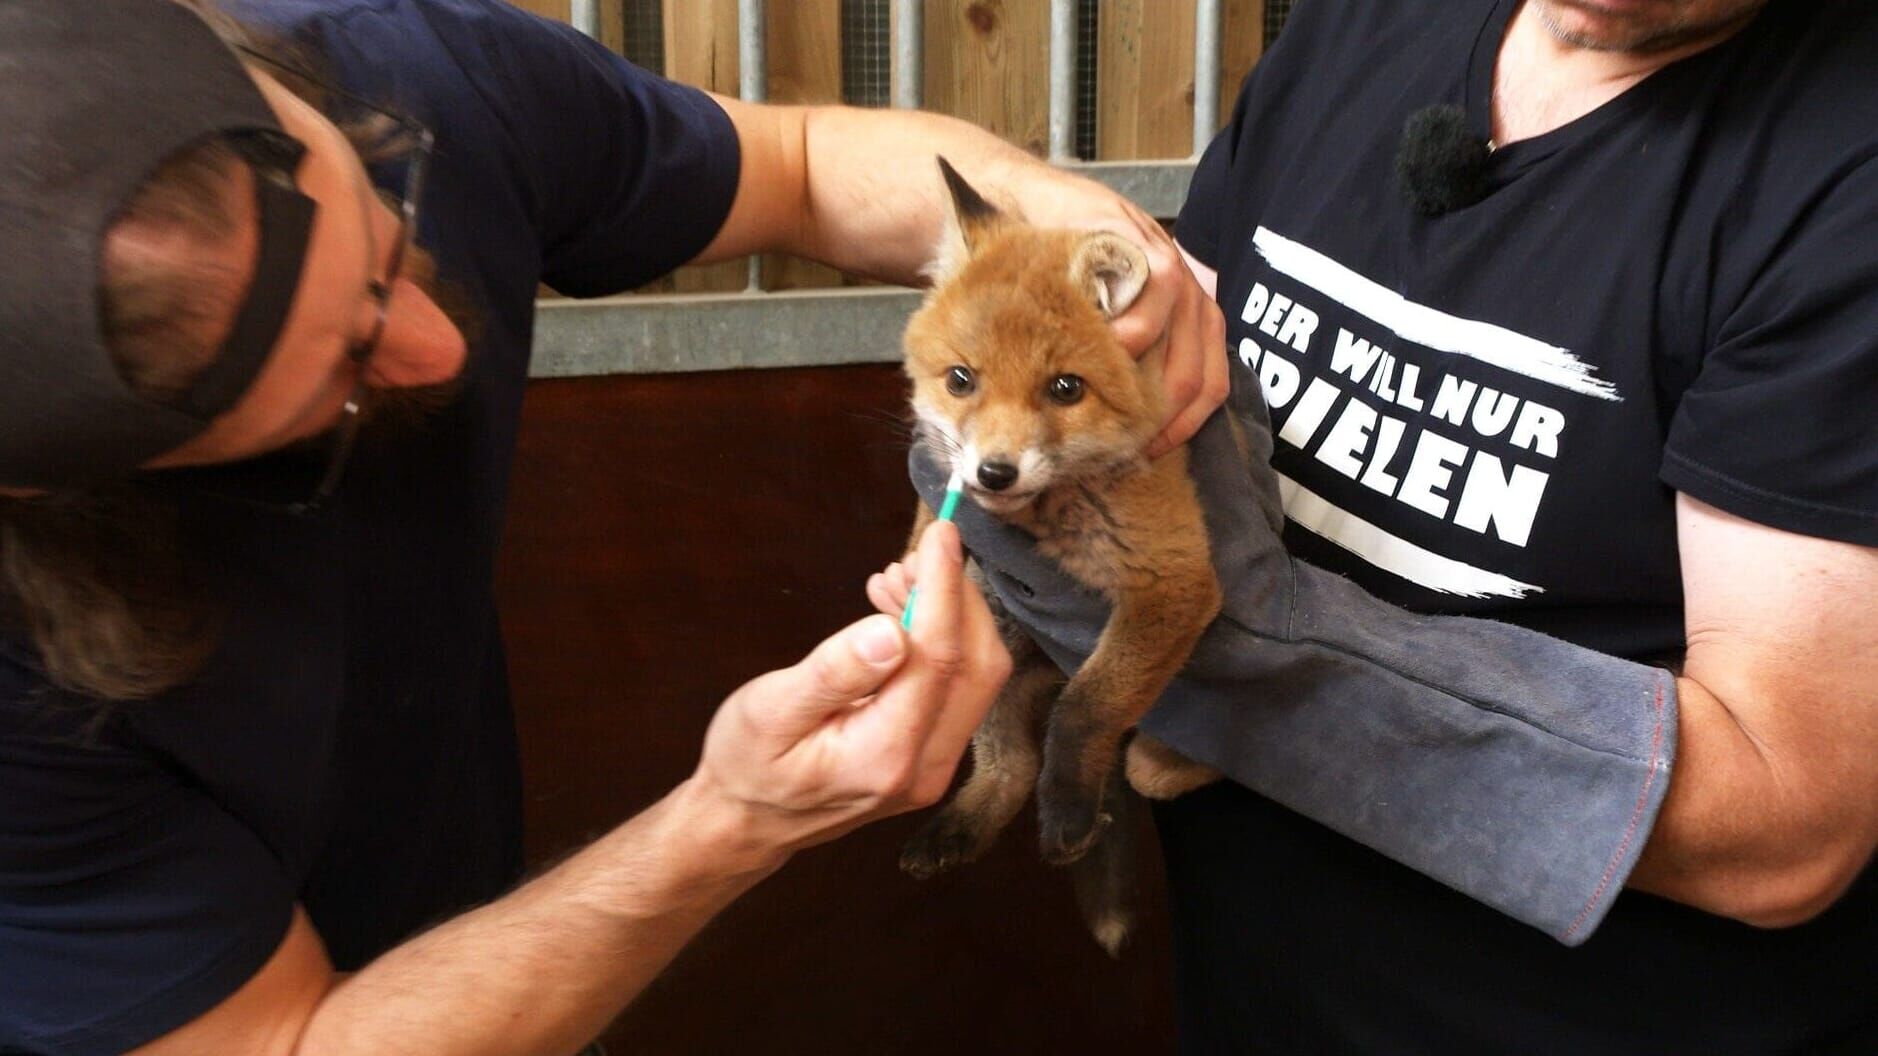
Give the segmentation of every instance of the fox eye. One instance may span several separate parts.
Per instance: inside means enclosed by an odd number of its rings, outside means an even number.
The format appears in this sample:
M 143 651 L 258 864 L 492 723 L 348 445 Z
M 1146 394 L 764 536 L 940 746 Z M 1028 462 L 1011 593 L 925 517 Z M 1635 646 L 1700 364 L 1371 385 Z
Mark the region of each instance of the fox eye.
M 1081 400 L 1084 394 L 1084 380 L 1078 376 L 1071 374 L 1057 375 L 1050 380 L 1047 391 L 1050 399 L 1057 404 L 1066 406 L 1075 404 Z
M 972 371 L 967 367 L 960 365 L 955 365 L 949 369 L 946 375 L 946 386 L 948 393 L 956 397 L 962 397 L 970 394 L 976 390 L 976 380 Z

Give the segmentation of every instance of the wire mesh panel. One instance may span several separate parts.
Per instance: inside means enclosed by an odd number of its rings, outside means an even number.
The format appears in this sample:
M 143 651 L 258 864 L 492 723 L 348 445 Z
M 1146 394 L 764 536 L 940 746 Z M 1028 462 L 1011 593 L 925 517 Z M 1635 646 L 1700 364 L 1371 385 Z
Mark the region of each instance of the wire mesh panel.
M 1269 47 L 1277 38 L 1287 18 L 1295 5 L 1296 0 L 1266 0 L 1264 12 L 1265 27 L 1264 32 L 1265 45 Z
M 1081 160 L 1092 160 L 1097 156 L 1098 128 L 1098 90 L 1097 67 L 1099 32 L 1098 0 L 1078 0 L 1076 15 L 1075 121 L 1074 156 Z
M 624 0 L 621 15 L 624 24 L 623 53 L 628 60 L 648 70 L 666 73 L 662 9 L 661 0 Z
M 890 104 L 892 76 L 891 0 L 841 0 L 842 99 L 850 105 L 877 107 Z M 1074 156 L 1084 161 L 1095 158 L 1097 146 L 1097 60 L 1099 0 L 1077 0 L 1075 34 L 1076 38 Z
M 841 87 L 843 101 L 854 106 L 879 107 L 888 105 L 892 93 L 890 0 L 841 0 Z

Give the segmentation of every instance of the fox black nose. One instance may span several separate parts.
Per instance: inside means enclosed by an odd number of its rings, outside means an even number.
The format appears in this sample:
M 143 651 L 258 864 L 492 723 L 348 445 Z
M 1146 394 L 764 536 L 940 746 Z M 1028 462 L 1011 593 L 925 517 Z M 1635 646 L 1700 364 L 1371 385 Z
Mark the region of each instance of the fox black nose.
M 1008 462 L 998 461 L 988 461 L 981 463 L 977 473 L 978 480 L 985 487 L 993 491 L 1001 491 L 1009 487 L 1017 480 L 1019 473 L 1017 467 Z

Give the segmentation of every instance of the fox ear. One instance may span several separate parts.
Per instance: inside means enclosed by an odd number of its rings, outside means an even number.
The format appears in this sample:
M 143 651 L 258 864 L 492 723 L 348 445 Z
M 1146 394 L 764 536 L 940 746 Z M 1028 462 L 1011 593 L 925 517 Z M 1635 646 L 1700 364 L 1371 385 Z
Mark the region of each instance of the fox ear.
M 1149 277 L 1149 264 L 1145 253 L 1133 243 L 1117 234 L 1099 233 L 1085 238 L 1073 253 L 1069 267 L 1071 281 L 1090 298 L 1107 319 L 1124 313 L 1141 292 Z
M 925 272 L 936 281 L 953 273 L 981 246 L 987 234 L 1007 221 L 1006 216 L 969 185 L 943 156 L 937 156 L 937 162 L 952 203 L 952 209 L 947 213 L 940 243 L 935 258 Z

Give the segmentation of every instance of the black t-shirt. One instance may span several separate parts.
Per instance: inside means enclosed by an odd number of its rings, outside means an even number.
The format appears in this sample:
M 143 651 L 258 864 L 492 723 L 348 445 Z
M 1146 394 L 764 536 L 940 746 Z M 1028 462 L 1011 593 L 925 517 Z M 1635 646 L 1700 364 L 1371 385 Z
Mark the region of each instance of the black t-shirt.
M 422 430 L 360 441 L 333 512 L 295 519 L 246 500 L 307 495 L 319 463 L 285 455 L 203 477 L 183 512 L 213 558 L 212 574 L 229 606 L 220 651 L 201 680 L 160 700 L 108 708 L 52 693 L 25 643 L 0 640 L 0 1052 L 83 1054 L 123 1051 L 196 1017 L 246 981 L 281 941 L 294 902 L 303 903 L 339 969 L 352 969 L 415 930 L 501 892 L 520 871 L 520 795 L 514 737 L 491 576 L 528 360 L 538 282 L 578 295 L 620 292 L 691 259 L 720 228 L 735 190 L 740 156 L 728 117 L 703 94 L 642 73 L 579 34 L 490 0 L 265 0 L 243 10 L 298 42 L 347 91 L 417 117 L 436 132 L 436 151 L 420 220 L 420 241 L 483 316 L 460 400 Z M 382 186 L 399 187 L 402 173 L 374 171 Z
M 1461 104 L 1484 140 L 1494 60 L 1515 0 L 1302 4 L 1243 92 L 1230 126 L 1206 152 L 1176 232 L 1188 251 L 1218 270 L 1237 387 L 1259 384 L 1271 408 L 1292 552 L 1411 610 L 1495 617 L 1631 659 L 1676 655 L 1684 645 L 1673 503 L 1678 491 L 1744 518 L 1792 532 L 1878 546 L 1878 55 L 1878 11 L 1863 3 L 1775 0 L 1735 39 L 1665 69 L 1566 127 L 1494 151 L 1484 200 L 1433 219 L 1417 214 L 1398 189 L 1393 160 L 1408 115 L 1431 104 Z M 1767 933 L 1631 892 L 1582 948 L 1568 949 L 1239 788 L 1214 788 L 1160 811 L 1176 903 L 1184 1047 L 1193 1052 L 1758 1052 L 1878 1051 L 1878 878 L 1871 869 L 1835 909 L 1805 926 Z

